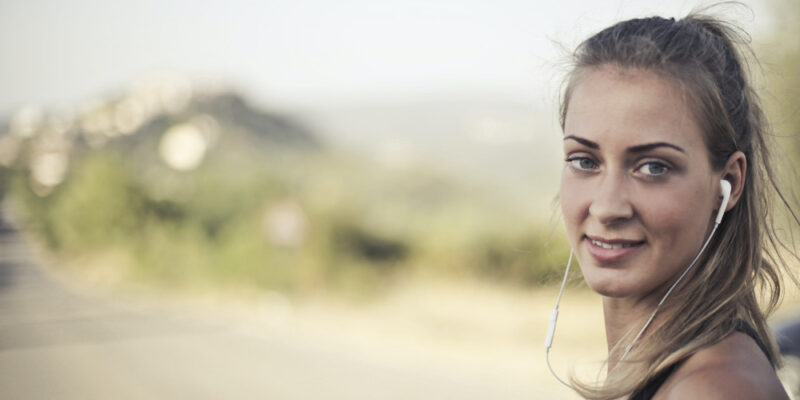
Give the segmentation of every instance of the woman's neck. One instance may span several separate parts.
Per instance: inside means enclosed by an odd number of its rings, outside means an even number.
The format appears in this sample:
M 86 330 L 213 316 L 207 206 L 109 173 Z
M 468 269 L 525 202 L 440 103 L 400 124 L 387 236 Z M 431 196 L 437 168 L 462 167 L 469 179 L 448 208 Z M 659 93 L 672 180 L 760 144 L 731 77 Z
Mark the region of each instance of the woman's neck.
M 630 343 L 618 343 L 630 332 L 634 332 L 627 339 L 633 341 L 633 336 L 641 329 L 657 308 L 664 295 L 673 284 L 673 280 L 668 280 L 659 287 L 642 296 L 618 297 L 603 296 L 603 306 L 608 352 L 608 365 L 609 371 L 614 367 Z M 657 315 L 644 333 L 645 336 L 657 329 L 663 323 Z M 678 293 L 688 280 L 684 279 L 674 290 Z M 696 270 L 686 278 L 691 279 Z M 680 295 L 677 293 L 672 293 L 671 296 Z
M 608 364 L 609 370 L 612 369 L 623 353 L 628 343 L 618 343 L 629 332 L 637 332 L 651 315 L 657 304 L 650 299 L 639 299 L 635 300 L 628 298 L 619 298 L 603 297 L 603 306 L 607 343 L 609 355 L 608 360 Z M 632 339 L 632 335 L 627 337 Z

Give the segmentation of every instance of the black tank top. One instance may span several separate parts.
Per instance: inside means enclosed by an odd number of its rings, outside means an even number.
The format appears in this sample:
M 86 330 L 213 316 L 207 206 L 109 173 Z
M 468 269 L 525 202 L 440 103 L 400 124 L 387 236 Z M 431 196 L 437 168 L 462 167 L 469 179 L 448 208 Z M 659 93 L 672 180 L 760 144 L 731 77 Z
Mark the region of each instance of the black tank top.
M 679 363 L 672 365 L 649 381 L 642 389 L 632 394 L 629 398 L 629 400 L 648 400 L 652 398 L 671 374 L 678 367 Z M 756 331 L 746 322 L 742 320 L 739 320 L 735 329 L 735 330 L 746 334 L 752 338 L 763 352 L 768 356 L 768 350 Z

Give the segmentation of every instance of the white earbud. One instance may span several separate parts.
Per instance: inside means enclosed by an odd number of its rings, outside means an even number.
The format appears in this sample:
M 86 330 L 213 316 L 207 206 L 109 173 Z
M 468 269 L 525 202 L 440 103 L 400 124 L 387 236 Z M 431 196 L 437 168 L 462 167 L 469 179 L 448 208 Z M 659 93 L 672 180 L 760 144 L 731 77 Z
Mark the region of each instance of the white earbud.
M 716 224 L 718 224 L 721 222 L 723 215 L 726 210 L 727 205 L 729 201 L 731 192 L 731 185 L 729 181 L 725 180 L 720 180 L 722 194 L 723 198 L 715 220 Z

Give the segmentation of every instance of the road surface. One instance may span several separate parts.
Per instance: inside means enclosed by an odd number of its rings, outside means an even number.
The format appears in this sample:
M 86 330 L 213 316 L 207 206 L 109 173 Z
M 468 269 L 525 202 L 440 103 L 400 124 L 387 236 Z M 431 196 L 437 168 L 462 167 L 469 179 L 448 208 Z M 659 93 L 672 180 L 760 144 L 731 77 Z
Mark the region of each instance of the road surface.
M 485 382 L 473 377 L 418 366 L 396 365 L 368 354 L 347 351 L 332 344 L 318 343 L 262 328 L 246 329 L 225 319 L 187 317 L 163 307 L 134 305 L 96 295 L 78 293 L 60 281 L 44 266 L 12 222 L 3 217 L 0 221 L 0 398 L 8 400 L 67 399 L 368 399 L 548 399 L 560 397 L 530 388 L 515 387 L 498 382 Z

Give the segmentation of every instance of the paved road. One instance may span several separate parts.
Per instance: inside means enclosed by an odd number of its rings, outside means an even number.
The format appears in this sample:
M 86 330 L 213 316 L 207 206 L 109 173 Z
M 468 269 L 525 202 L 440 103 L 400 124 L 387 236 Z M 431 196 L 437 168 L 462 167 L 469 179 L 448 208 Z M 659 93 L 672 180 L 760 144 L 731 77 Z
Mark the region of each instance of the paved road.
M 0 218 L 0 399 L 19 399 L 371 399 L 513 399 L 556 398 L 544 394 L 461 376 L 406 366 L 394 366 L 362 354 L 351 354 L 331 346 L 307 343 L 299 339 L 265 331 L 254 334 L 223 322 L 186 318 L 159 308 L 137 306 L 74 293 L 40 266 L 14 225 Z

